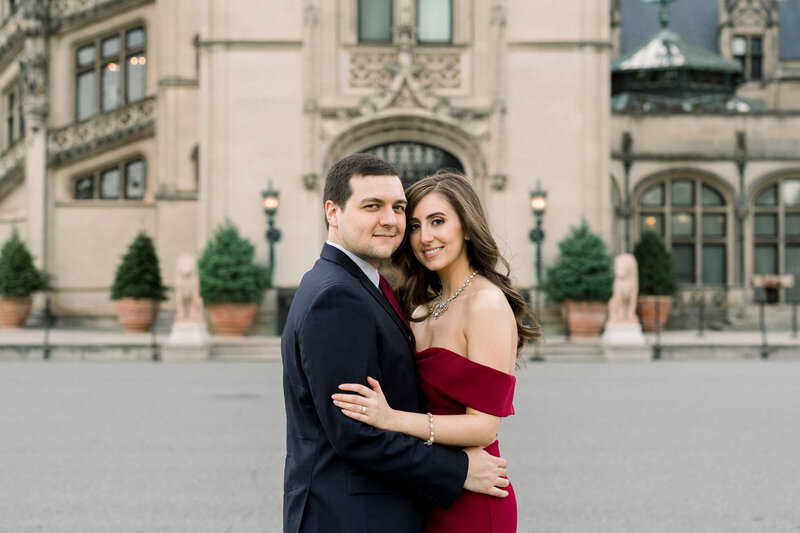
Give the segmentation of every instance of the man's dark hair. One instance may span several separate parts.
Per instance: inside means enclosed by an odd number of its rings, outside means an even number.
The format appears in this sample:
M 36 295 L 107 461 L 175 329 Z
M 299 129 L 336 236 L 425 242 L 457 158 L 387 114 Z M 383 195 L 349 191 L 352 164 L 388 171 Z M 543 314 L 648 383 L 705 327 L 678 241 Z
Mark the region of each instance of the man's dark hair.
M 347 156 L 332 166 L 327 175 L 324 189 L 323 204 L 329 200 L 343 208 L 352 193 L 350 185 L 350 179 L 355 176 L 399 176 L 399 172 L 393 165 L 374 155 L 365 153 L 359 153 Z

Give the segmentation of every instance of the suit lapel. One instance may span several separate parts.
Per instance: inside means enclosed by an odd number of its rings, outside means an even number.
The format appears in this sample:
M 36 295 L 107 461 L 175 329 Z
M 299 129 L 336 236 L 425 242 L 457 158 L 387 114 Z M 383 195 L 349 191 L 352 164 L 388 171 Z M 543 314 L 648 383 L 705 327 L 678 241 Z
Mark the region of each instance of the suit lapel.
M 375 286 L 364 273 L 359 266 L 354 263 L 349 257 L 340 250 L 325 243 L 321 254 L 321 258 L 337 263 L 359 280 L 365 291 L 371 295 L 385 311 L 407 339 L 412 349 L 414 348 L 414 341 L 409 332 L 408 327 L 403 320 L 394 309 L 378 287 Z

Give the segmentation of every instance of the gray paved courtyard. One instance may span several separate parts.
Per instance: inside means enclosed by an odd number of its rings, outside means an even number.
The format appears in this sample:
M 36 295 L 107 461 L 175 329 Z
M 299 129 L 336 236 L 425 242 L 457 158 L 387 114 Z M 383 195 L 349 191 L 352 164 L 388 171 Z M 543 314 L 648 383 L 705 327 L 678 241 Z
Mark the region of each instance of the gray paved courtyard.
M 685 362 L 628 364 L 586 363 L 530 363 L 518 375 L 516 414 L 501 426 L 501 448 L 511 463 L 511 476 L 517 489 L 521 532 L 800 532 L 800 361 Z M 284 425 L 279 362 L 171 364 L 135 362 L 8 362 L 0 364 L 0 532 L 278 532 L 280 527 Z

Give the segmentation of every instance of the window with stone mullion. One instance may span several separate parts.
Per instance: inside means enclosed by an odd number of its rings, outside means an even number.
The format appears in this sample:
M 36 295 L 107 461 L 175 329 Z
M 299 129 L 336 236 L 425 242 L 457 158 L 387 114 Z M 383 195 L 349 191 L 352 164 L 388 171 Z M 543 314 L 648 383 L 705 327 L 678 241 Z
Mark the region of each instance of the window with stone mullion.
M 142 99 L 145 94 L 145 80 L 146 48 L 145 29 L 141 26 L 133 26 L 111 34 L 106 34 L 80 46 L 76 51 L 76 121 L 82 121 L 92 117 L 99 112 L 107 112 L 118 108 L 125 103 L 130 103 Z
M 742 66 L 744 78 L 748 80 L 761 80 L 763 77 L 763 37 L 759 35 L 734 35 L 731 46 L 734 59 L 738 60 Z
M 75 200 L 97 200 L 108 201 L 131 200 L 144 200 L 146 185 L 146 165 L 143 157 L 138 157 L 126 160 L 111 166 L 107 166 L 81 176 L 75 180 L 73 192 Z
M 795 274 L 795 287 L 781 291 L 786 302 L 800 301 L 800 177 L 788 177 L 773 183 L 763 188 L 755 195 L 754 206 L 753 231 L 754 239 L 753 268 L 754 274 Z
M 639 198 L 638 215 L 640 233 L 649 230 L 657 232 L 672 250 L 676 276 L 681 283 L 693 285 L 724 285 L 727 281 L 727 239 L 729 232 L 729 222 L 728 207 L 722 195 L 714 188 L 704 183 L 701 179 L 681 176 L 667 179 L 648 188 Z

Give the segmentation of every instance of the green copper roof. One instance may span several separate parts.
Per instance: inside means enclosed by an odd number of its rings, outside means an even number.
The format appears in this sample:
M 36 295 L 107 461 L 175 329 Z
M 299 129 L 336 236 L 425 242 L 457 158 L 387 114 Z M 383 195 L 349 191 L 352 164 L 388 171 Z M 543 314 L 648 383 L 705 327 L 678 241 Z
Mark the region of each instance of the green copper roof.
M 742 73 L 742 68 L 738 61 L 728 59 L 712 51 L 687 42 L 682 39 L 675 33 L 667 29 L 663 29 L 651 39 L 651 40 L 632 52 L 613 61 L 611 67 L 612 73 L 639 71 L 643 70 L 684 69 L 732 73 Z

